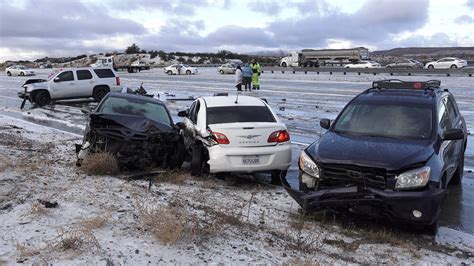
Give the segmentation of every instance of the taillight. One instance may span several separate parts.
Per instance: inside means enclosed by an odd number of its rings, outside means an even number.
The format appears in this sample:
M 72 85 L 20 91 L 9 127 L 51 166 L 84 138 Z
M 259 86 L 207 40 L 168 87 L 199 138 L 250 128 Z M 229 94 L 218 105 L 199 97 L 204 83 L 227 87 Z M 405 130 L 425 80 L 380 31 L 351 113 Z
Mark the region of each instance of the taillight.
M 268 139 L 268 143 L 272 143 L 274 142 L 278 143 L 285 142 L 290 140 L 290 136 L 287 130 L 282 130 L 280 131 L 276 131 L 271 134 L 270 135 Z
M 116 77 L 116 85 L 119 86 L 120 86 L 120 77 Z
M 218 132 L 212 132 L 212 135 L 215 141 L 219 144 L 230 144 L 230 142 L 227 137 L 223 134 Z

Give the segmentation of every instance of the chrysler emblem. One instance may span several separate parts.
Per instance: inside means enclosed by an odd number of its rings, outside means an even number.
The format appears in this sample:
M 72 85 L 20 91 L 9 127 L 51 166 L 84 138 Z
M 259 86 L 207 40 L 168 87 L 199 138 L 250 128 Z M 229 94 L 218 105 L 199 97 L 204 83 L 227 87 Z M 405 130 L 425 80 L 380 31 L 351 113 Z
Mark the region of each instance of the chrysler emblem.
M 245 136 L 238 136 L 238 137 L 250 139 L 260 136 L 262 135 L 247 135 Z

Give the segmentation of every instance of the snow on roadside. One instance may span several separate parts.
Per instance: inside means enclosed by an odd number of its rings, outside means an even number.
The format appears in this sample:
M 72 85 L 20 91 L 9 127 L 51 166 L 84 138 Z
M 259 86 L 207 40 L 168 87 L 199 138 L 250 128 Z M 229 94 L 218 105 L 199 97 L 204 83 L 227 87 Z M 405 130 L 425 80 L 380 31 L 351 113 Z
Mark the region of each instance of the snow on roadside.
M 447 249 L 441 244 L 435 249 L 430 248 L 432 240 L 404 234 L 400 236 L 382 229 L 354 228 L 345 228 L 319 217 L 305 218 L 300 215 L 296 203 L 281 189 L 243 180 L 190 177 L 185 171 L 155 181 L 149 190 L 146 180 L 128 181 L 121 176 L 88 176 L 74 165 L 75 159 L 73 143 L 80 141 L 81 136 L 0 115 L 0 216 L 0 263 L 25 262 L 29 264 L 44 262 L 52 263 L 93 264 L 118 263 L 122 264 L 193 263 L 317 263 L 440 263 L 474 263 L 472 252 L 461 249 L 451 242 Z M 177 241 L 163 242 L 162 237 L 169 232 L 162 230 L 169 227 L 183 233 Z M 47 209 L 38 204 L 38 199 L 58 202 L 58 208 Z M 167 221 L 153 215 L 155 210 L 162 214 L 171 214 L 181 219 Z

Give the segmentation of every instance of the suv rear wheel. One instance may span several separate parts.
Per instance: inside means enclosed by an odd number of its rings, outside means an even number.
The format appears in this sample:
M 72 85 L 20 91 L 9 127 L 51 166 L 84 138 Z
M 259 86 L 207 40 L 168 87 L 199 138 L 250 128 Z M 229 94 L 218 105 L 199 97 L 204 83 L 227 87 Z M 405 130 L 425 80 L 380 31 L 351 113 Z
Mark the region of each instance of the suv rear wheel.
M 188 70 L 186 72 L 187 75 L 190 75 L 192 73 L 190 72 L 192 71 Z
M 51 101 L 51 98 L 48 92 L 46 91 L 40 91 L 36 93 L 34 97 L 34 101 L 37 105 L 42 106 L 48 105 Z
M 95 88 L 93 93 L 93 97 L 96 102 L 100 102 L 102 99 L 102 98 L 106 96 L 109 91 L 110 91 L 108 87 L 104 86 L 100 86 Z
M 11 76 L 12 75 L 11 72 L 8 71 L 7 74 L 7 76 Z

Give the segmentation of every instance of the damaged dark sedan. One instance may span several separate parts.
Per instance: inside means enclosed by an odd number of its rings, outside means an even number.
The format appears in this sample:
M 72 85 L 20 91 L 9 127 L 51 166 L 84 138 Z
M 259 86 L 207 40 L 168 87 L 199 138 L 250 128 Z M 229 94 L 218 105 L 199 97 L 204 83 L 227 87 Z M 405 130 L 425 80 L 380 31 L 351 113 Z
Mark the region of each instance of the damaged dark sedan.
M 439 89 L 440 81 L 416 82 L 404 82 L 397 80 L 375 81 L 372 87 L 354 98 L 342 111 L 332 123 L 327 119 L 321 119 L 320 126 L 328 130 L 319 141 L 312 144 L 303 151 L 299 159 L 300 177 L 299 190 L 291 188 L 286 180 L 282 180 L 286 189 L 304 210 L 329 209 L 348 211 L 378 217 L 384 217 L 402 224 L 410 224 L 434 234 L 437 228 L 437 221 L 448 184 L 460 184 L 463 175 L 464 155 L 467 144 L 467 131 L 464 119 L 460 113 L 453 95 L 447 90 Z
M 90 115 L 90 121 L 86 128 L 82 144 L 77 147 L 79 166 L 88 153 L 107 152 L 114 155 L 123 169 L 128 170 L 145 169 L 154 167 L 169 168 L 176 168 L 181 167 L 186 153 L 182 137 L 179 132 L 178 126 L 174 124 L 169 112 L 163 102 L 153 98 L 130 94 L 114 93 L 108 93 Z

